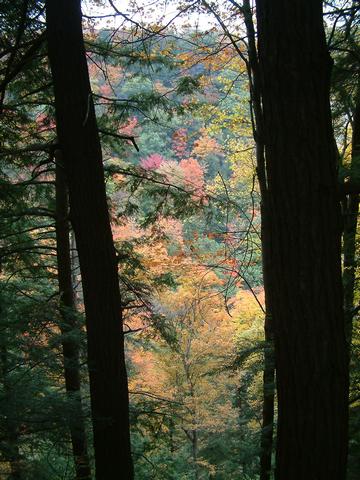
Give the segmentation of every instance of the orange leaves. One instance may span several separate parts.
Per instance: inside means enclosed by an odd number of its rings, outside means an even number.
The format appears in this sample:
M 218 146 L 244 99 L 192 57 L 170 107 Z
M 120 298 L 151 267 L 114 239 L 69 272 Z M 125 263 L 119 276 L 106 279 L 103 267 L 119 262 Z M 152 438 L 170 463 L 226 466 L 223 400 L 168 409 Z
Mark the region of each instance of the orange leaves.
M 222 148 L 214 138 L 210 137 L 205 129 L 201 129 L 201 135 L 199 139 L 194 142 L 194 147 L 191 154 L 201 159 L 205 159 L 208 156 L 212 154 L 218 154 L 222 153 Z
M 197 160 L 193 158 L 188 158 L 180 161 L 179 166 L 183 170 L 184 176 L 184 184 L 188 189 L 193 191 L 193 195 L 195 198 L 204 196 L 204 171 L 203 167 L 199 164 Z
M 133 240 L 137 238 L 140 238 L 143 234 L 139 228 L 138 228 L 133 220 L 129 219 L 123 221 L 121 225 L 115 224 L 112 225 L 113 238 L 115 242 L 120 241 L 129 240 Z
M 162 369 L 155 354 L 153 352 L 138 348 L 132 348 L 128 353 L 133 366 L 138 374 L 131 376 L 131 379 L 129 383 L 129 390 L 132 391 L 144 392 L 145 391 L 150 392 L 155 395 L 164 395 L 164 390 L 165 374 Z
M 181 159 L 186 157 L 187 155 L 187 147 L 188 137 L 187 130 L 184 128 L 180 128 L 173 133 L 172 140 L 172 149 L 174 152 L 177 158 Z

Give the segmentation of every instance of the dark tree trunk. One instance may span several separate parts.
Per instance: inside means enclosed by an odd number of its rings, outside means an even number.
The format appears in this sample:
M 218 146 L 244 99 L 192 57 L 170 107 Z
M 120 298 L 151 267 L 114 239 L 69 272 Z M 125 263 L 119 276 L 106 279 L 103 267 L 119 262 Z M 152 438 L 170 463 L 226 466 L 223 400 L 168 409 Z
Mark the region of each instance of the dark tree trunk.
M 260 76 L 252 9 L 249 0 L 243 0 L 243 13 L 247 33 L 248 47 L 248 68 L 253 125 L 253 134 L 256 146 L 257 173 L 261 196 L 261 235 L 263 280 L 265 295 L 265 311 L 264 334 L 265 338 L 264 359 L 263 384 L 262 427 L 261 433 L 260 446 L 260 480 L 271 480 L 272 462 L 274 419 L 275 389 L 275 364 L 272 325 L 271 290 L 270 276 L 271 262 L 271 256 L 267 239 L 269 234 L 269 217 L 266 212 L 268 208 L 266 175 L 265 168 L 264 133 L 263 114 L 262 110 Z
M 359 209 L 359 193 L 352 193 L 343 201 L 344 211 L 343 254 L 343 273 L 344 305 L 346 333 L 350 359 L 350 372 L 356 365 L 356 350 L 352 352 L 353 321 L 355 314 L 358 315 L 358 309 L 354 304 L 354 296 L 356 289 L 356 273 L 358 265 L 357 254 L 358 256 L 357 228 Z M 357 90 L 355 109 L 353 113 L 352 130 L 352 152 L 349 182 L 357 181 L 358 175 L 360 168 L 360 84 Z M 359 470 L 359 449 L 356 442 L 349 442 L 349 459 L 348 478 L 358 478 Z M 358 408 L 350 408 L 350 417 L 349 421 L 350 425 L 350 438 L 355 435 L 358 429 Z M 355 369 L 351 387 L 357 391 L 357 377 Z
M 294 0 L 257 0 L 258 32 L 265 152 L 267 238 L 269 286 L 276 361 L 278 402 L 278 421 L 276 467 L 275 478 L 279 480 L 341 480 L 345 478 L 347 450 L 347 424 L 348 362 L 345 338 L 341 275 L 341 218 L 337 186 L 337 159 L 333 136 L 329 103 L 329 89 L 331 64 L 326 45 L 323 27 L 322 1 Z
M 0 345 L 0 374 L 4 392 L 4 404 L 7 405 L 7 412 L 5 420 L 4 439 L 5 437 L 4 445 L 6 445 L 6 450 L 3 457 L 9 462 L 10 468 L 10 473 L 7 478 L 9 480 L 21 480 L 24 478 L 23 471 L 24 469 L 23 462 L 19 447 L 19 429 L 16 406 L 13 403 L 14 397 L 13 388 L 9 376 L 8 354 L 8 350 L 5 344 Z M 13 408 L 10 411 L 11 404 Z
M 125 366 L 120 293 L 119 288 L 116 253 L 114 248 L 106 199 L 101 149 L 92 98 L 82 34 L 80 0 L 46 0 L 48 49 L 54 87 L 58 138 L 61 147 L 69 189 L 71 222 L 74 230 L 79 257 L 87 325 L 88 356 L 96 470 L 96 480 L 108 480 L 114 478 L 133 479 L 133 472 L 130 445 L 127 376 Z
M 69 225 L 68 192 L 62 158 L 60 150 L 55 153 L 56 167 L 56 231 L 57 251 L 58 277 L 60 296 L 60 306 L 62 343 L 64 363 L 65 388 L 69 399 L 74 405 L 70 420 L 70 432 L 76 475 L 76 480 L 91 480 L 91 471 L 88 456 L 86 434 L 80 387 L 80 381 L 78 325 L 76 319 L 76 311 L 72 281 L 72 274 L 69 233 Z
M 262 420 L 260 465 L 260 480 L 270 480 L 272 468 L 272 451 L 273 441 L 274 419 L 274 406 L 275 374 L 273 339 L 271 329 L 271 319 L 267 310 L 265 324 L 265 338 L 264 361 L 263 384 L 263 397 Z
M 344 212 L 343 252 L 344 257 L 343 266 L 344 307 L 347 342 L 351 350 L 354 310 L 354 294 L 357 263 L 356 254 L 356 241 L 357 225 L 359 210 L 359 193 L 353 193 L 346 197 Z M 358 88 L 355 108 L 352 125 L 352 154 L 350 172 L 350 183 L 354 178 L 356 182 L 360 169 L 360 85 Z

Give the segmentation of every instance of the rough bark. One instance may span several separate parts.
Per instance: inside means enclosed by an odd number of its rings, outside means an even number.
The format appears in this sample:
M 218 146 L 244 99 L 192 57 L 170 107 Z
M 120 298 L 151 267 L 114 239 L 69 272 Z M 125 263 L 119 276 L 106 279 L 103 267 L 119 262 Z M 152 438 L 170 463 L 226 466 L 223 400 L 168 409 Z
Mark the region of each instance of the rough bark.
M 79 258 L 86 316 L 88 357 L 96 471 L 96 480 L 107 480 L 112 478 L 133 479 L 133 472 L 130 445 L 127 376 L 124 355 L 124 344 L 116 252 L 114 248 L 106 199 L 101 149 L 89 79 L 82 32 L 80 0 L 46 0 L 48 51 L 54 87 L 57 131 L 69 187 L 70 209 L 70 218 L 75 235 Z
M 329 97 L 331 62 L 327 50 L 322 20 L 322 1 L 294 0 L 257 0 L 258 37 L 264 131 L 267 216 L 268 228 L 266 241 L 268 253 L 272 322 L 275 348 L 278 401 L 278 423 L 275 479 L 280 480 L 340 480 L 345 478 L 347 450 L 347 424 L 348 362 L 345 338 L 341 276 L 341 218 L 337 187 L 337 159 L 332 130 Z
M 62 336 L 62 343 L 64 367 L 65 388 L 70 401 L 74 404 L 69 426 L 76 476 L 76 480 L 91 480 L 91 472 L 87 449 L 86 433 L 81 395 L 81 386 L 79 360 L 79 352 L 78 327 L 76 319 L 76 311 L 73 288 L 69 232 L 69 223 L 68 192 L 62 158 L 60 150 L 56 150 L 55 154 L 56 166 L 56 234 L 57 250 L 58 278 L 60 297 L 60 302 L 59 306 L 61 318 L 60 328 Z

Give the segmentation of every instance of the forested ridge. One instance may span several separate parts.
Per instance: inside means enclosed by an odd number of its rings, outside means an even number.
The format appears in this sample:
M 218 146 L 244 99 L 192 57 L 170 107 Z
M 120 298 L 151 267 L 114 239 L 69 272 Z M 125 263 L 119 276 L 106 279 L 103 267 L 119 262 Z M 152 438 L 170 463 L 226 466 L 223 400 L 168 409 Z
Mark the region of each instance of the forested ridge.
M 59 0 L 3 0 L 0 11 L 0 479 L 149 480 L 356 480 L 360 473 L 360 395 L 358 241 L 360 131 L 359 4 L 354 0 L 332 1 L 277 0 L 138 2 Z

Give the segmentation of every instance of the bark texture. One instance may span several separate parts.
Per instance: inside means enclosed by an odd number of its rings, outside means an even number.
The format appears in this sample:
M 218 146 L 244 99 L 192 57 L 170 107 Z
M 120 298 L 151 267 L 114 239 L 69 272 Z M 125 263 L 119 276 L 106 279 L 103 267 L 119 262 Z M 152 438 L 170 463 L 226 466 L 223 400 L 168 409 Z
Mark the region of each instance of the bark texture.
M 76 309 L 73 289 L 69 231 L 69 223 L 68 192 L 62 158 L 61 151 L 57 150 L 55 154 L 56 168 L 56 232 L 57 252 L 58 278 L 60 297 L 60 307 L 61 322 L 60 326 L 62 337 L 65 387 L 69 400 L 73 402 L 73 410 L 70 420 L 70 434 L 76 474 L 76 480 L 91 480 L 91 472 L 88 455 L 86 434 L 80 387 L 81 383 L 80 377 L 78 327 L 76 319 Z
M 46 0 L 48 50 L 54 87 L 58 139 L 61 147 L 69 189 L 70 203 L 70 218 L 75 234 L 81 272 L 85 306 L 88 346 L 88 357 L 96 471 L 96 480 L 106 480 L 118 478 L 126 480 L 134 478 L 130 447 L 127 377 L 125 367 L 120 294 L 119 288 L 116 253 L 114 248 L 106 199 L 101 150 L 86 61 L 81 22 L 80 0 Z
M 258 35 L 265 153 L 266 197 L 266 243 L 273 332 L 275 345 L 278 401 L 278 429 L 275 479 L 280 480 L 340 480 L 345 478 L 347 450 L 347 422 L 348 364 L 344 325 L 341 273 L 341 216 L 337 187 L 337 159 L 332 129 L 329 96 L 331 62 L 327 49 L 323 26 L 322 1 L 294 0 L 257 0 Z

